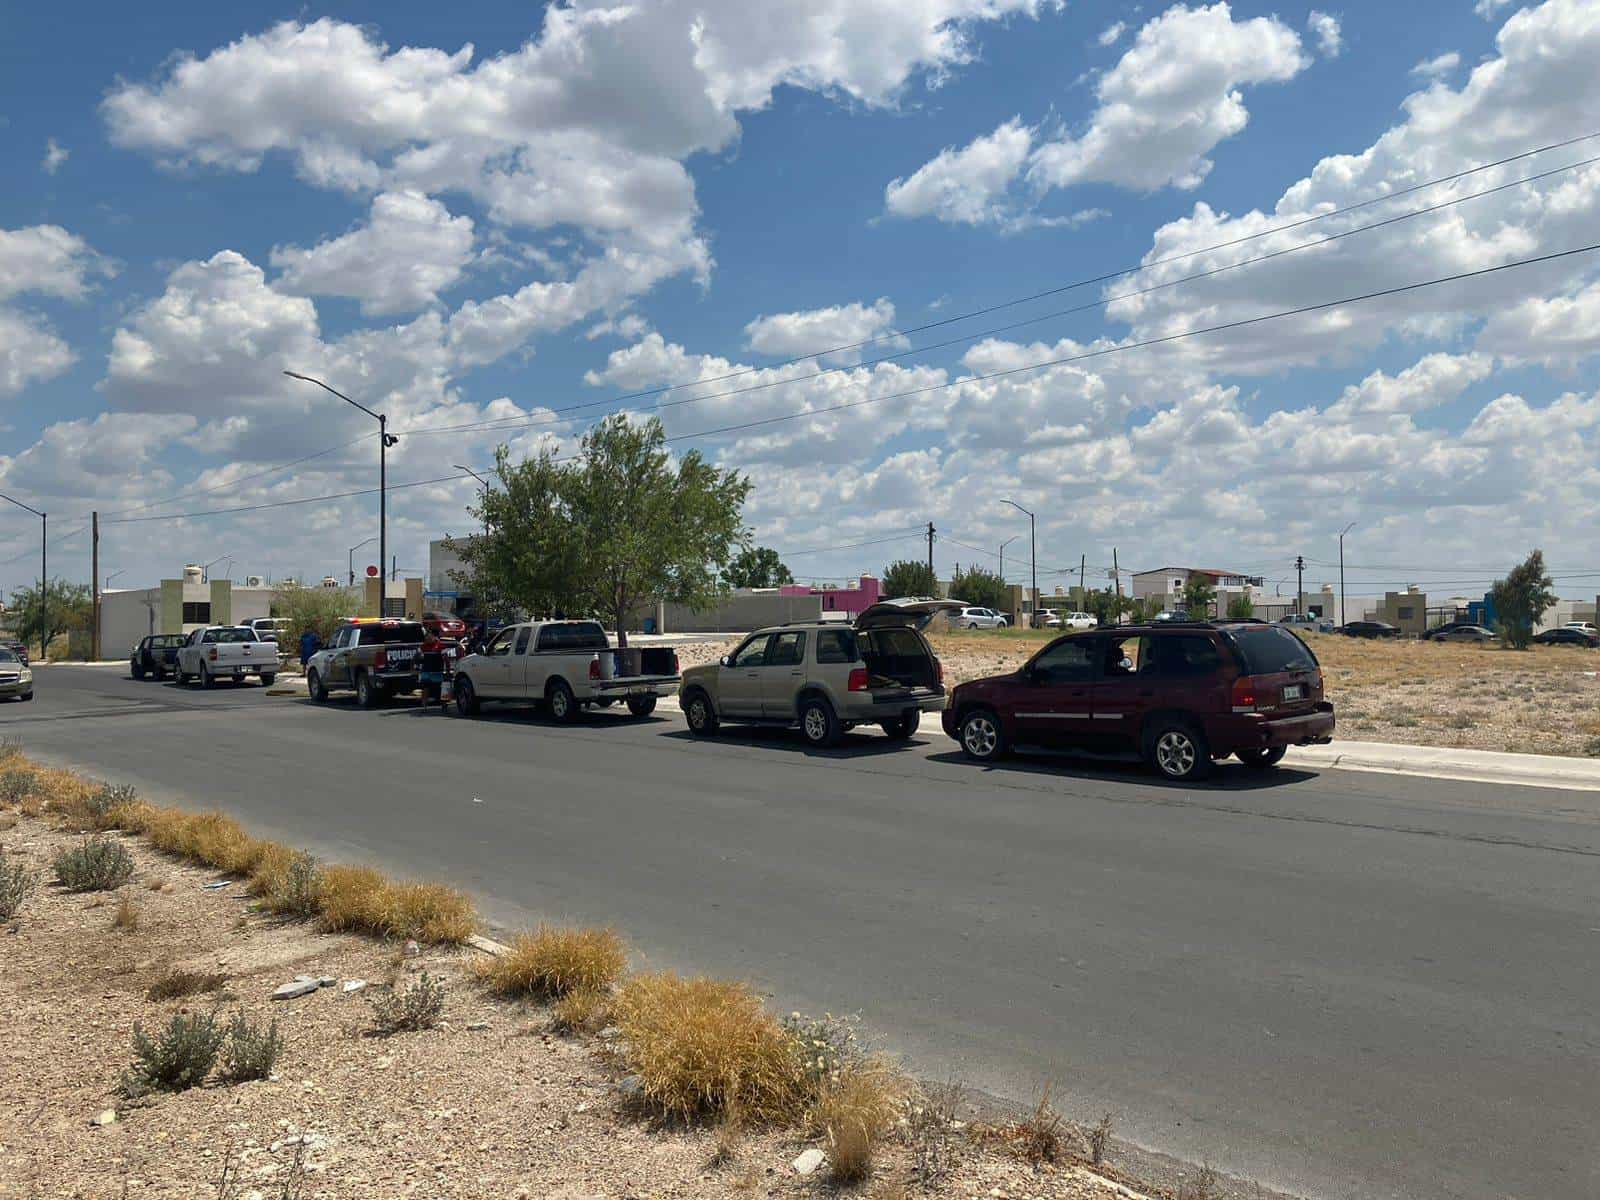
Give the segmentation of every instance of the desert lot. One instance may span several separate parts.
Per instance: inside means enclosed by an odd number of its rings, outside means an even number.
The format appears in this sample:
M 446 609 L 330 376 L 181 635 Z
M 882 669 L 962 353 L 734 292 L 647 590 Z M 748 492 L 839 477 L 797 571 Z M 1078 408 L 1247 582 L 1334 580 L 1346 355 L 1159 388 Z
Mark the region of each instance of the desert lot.
M 1564 647 L 1536 647 L 1521 653 L 1494 647 L 1401 640 L 1372 641 L 1328 634 L 1307 634 L 1306 639 L 1324 668 L 1327 695 L 1337 706 L 1340 736 L 1360 740 L 1572 756 L 1600 756 L 1600 652 Z M 1054 634 L 1010 630 L 936 633 L 930 637 L 944 665 L 947 685 L 1014 669 Z M 679 646 L 680 659 L 685 667 L 717 658 L 728 651 L 732 639 Z

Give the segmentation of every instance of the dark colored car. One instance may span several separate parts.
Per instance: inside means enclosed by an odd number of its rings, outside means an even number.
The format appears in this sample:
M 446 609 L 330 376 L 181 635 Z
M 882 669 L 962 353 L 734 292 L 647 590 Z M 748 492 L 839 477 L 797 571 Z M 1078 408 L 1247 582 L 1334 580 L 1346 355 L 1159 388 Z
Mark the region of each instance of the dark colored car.
M 1485 643 L 1497 640 L 1498 635 L 1488 628 L 1478 625 L 1456 625 L 1438 632 L 1432 640 L 1450 643 L 1456 642 Z
M 1167 778 L 1186 782 L 1206 775 L 1215 760 L 1234 754 L 1249 767 L 1266 768 L 1280 762 L 1287 746 L 1330 742 L 1336 724 L 1332 704 L 1324 700 L 1322 672 L 1312 651 L 1294 634 L 1270 624 L 1227 622 L 1183 625 L 1169 622 L 1070 635 L 1054 640 L 1014 673 L 965 683 L 956 688 L 943 715 L 944 728 L 972 759 L 991 761 L 1019 744 L 1140 755 Z
M 184 645 L 187 639 L 183 634 L 148 635 L 135 646 L 130 655 L 130 674 L 136 680 L 142 680 L 148 675 L 160 680 L 176 673 L 176 661 L 178 648 Z
M 422 614 L 421 622 L 426 630 L 438 640 L 458 643 L 469 633 L 466 621 L 451 615 L 428 611 Z
M 1600 645 L 1600 636 L 1583 630 L 1572 628 L 1554 628 L 1536 635 L 1531 639 L 1533 644 L 1544 645 L 1562 645 L 1594 648 Z
M 1350 622 L 1343 626 L 1340 631 L 1347 636 L 1363 638 L 1377 638 L 1400 637 L 1399 628 L 1384 622 L 1363 620 Z
M 1481 623 L 1463 618 L 1459 618 L 1440 625 L 1427 631 L 1423 636 L 1424 640 L 1438 640 L 1456 630 L 1466 628 L 1478 628 Z

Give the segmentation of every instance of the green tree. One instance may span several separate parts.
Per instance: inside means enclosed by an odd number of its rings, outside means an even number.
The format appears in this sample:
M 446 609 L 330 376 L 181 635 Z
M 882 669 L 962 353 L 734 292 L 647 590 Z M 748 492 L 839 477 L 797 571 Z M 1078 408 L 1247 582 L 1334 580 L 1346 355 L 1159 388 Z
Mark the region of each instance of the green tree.
M 953 576 L 950 590 L 951 598 L 960 600 L 967 605 L 990 608 L 1000 612 L 1008 611 L 1010 591 L 1003 579 L 997 574 L 978 566 L 973 566 L 964 571 L 958 569 Z
M 722 581 L 727 588 L 774 588 L 795 582 L 792 573 L 781 561 L 777 551 L 766 547 L 748 547 L 735 556 L 723 572 Z
M 1184 606 L 1190 616 L 1196 619 L 1205 619 L 1210 616 L 1216 597 L 1216 591 L 1212 577 L 1200 574 L 1190 574 L 1184 585 L 1183 592 Z
M 1122 613 L 1128 609 L 1130 602 L 1127 598 L 1118 595 L 1111 587 L 1089 591 L 1086 610 L 1102 625 L 1112 625 L 1117 624 Z
M 1131 600 L 1128 608 L 1133 622 L 1141 624 L 1151 621 L 1162 609 L 1162 603 L 1160 599 L 1155 597 L 1145 597 Z
M 513 465 L 504 446 L 497 455 L 497 487 L 490 488 L 477 515 L 485 521 L 488 532 L 452 543 L 466 567 L 455 575 L 489 609 L 514 607 L 529 612 L 598 613 L 613 622 L 620 646 L 626 646 L 628 627 L 641 600 L 659 599 L 698 608 L 710 605 L 721 592 L 719 575 L 746 534 L 741 514 L 752 483 L 736 471 L 715 468 L 691 450 L 673 465 L 659 419 L 639 424 L 619 413 L 600 422 L 585 436 L 575 461 L 559 462 L 548 448 L 537 458 Z
M 934 574 L 925 562 L 906 560 L 898 560 L 889 564 L 884 570 L 881 582 L 884 598 L 937 597 L 939 589 Z
M 326 644 L 330 642 L 339 624 L 346 618 L 357 615 L 361 610 L 361 601 L 355 589 L 285 585 L 274 592 L 270 605 L 271 615 L 289 621 L 285 650 L 297 648 L 301 634 L 310 628 Z
M 1490 596 L 1498 622 L 1509 646 L 1522 651 L 1530 644 L 1534 627 L 1558 599 L 1540 549 L 1535 549 L 1524 562 L 1514 568 L 1505 579 L 1496 581 L 1491 588 Z
M 1254 604 L 1248 592 L 1240 592 L 1228 598 L 1227 615 L 1230 619 L 1247 619 L 1254 616 Z
M 93 601 L 89 585 L 70 583 L 58 578 L 46 583 L 43 589 L 26 587 L 13 590 L 9 618 L 16 634 L 23 642 L 39 644 L 41 658 L 47 659 L 49 646 L 58 636 L 78 630 L 87 630 L 93 622 Z

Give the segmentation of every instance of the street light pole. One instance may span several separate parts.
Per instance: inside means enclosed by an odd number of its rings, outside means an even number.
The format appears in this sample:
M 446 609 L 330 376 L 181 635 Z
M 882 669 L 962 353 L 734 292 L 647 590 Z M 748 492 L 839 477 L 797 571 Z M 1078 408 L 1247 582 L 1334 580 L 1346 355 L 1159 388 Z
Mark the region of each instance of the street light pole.
M 48 588 L 47 545 L 48 537 L 47 514 L 4 494 L 0 494 L 0 498 L 39 517 L 41 521 L 41 582 L 39 595 L 42 639 L 47 639 L 48 631 Z M 41 659 L 48 659 L 48 644 L 41 644 Z
M 487 502 L 491 484 L 480 474 L 471 468 L 460 464 L 452 464 L 455 468 L 468 474 L 483 485 L 484 491 L 484 512 L 483 516 L 484 534 L 487 543 L 489 531 L 489 523 L 487 511 Z
M 375 412 L 333 388 L 321 380 L 284 369 L 284 375 L 317 385 L 378 421 L 380 428 L 380 531 L 379 535 L 380 593 L 379 616 L 383 616 L 387 585 L 383 578 L 382 566 L 388 563 L 386 532 L 386 450 L 398 441 L 398 437 L 387 434 L 387 415 Z
M 349 586 L 353 587 L 355 578 L 353 567 L 353 555 L 355 549 L 359 549 L 373 542 L 377 538 L 369 538 L 348 550 L 348 558 Z
M 1351 522 L 1338 534 L 1339 550 L 1340 578 L 1340 626 L 1342 627 L 1346 624 L 1345 601 L 1345 580 L 1343 543 L 1346 535 L 1355 526 L 1356 522 Z
M 126 569 L 123 569 L 110 574 L 105 577 L 102 591 L 108 591 L 112 580 L 121 576 L 121 574 L 126 573 Z
M 1004 581 L 1004 548 L 1021 535 L 1014 535 L 1000 544 L 999 549 L 999 574 L 1003 584 Z
M 1034 625 L 1037 616 L 1038 600 L 1037 577 L 1037 560 L 1035 530 L 1035 515 L 1013 500 L 1003 498 L 1003 502 L 1019 510 L 1029 517 L 1030 526 L 1031 597 L 1029 606 L 1030 628 Z

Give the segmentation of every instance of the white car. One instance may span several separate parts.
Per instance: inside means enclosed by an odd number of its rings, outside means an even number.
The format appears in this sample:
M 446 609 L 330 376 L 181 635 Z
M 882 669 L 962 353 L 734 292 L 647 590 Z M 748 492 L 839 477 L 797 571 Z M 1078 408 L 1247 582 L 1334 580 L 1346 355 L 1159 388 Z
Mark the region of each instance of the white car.
M 1564 628 L 1577 630 L 1586 633 L 1593 634 L 1597 632 L 1597 627 L 1593 622 L 1574 621 L 1564 624 Z
M 1093 629 L 1098 626 L 1098 621 L 1093 615 L 1080 611 L 1075 611 L 1065 615 L 1061 621 L 1061 627 L 1068 630 L 1079 631 Z
M 1009 627 L 1009 620 L 1005 615 L 988 608 L 969 606 L 951 614 L 950 621 L 955 627 L 968 630 L 985 629 L 1001 629 Z

